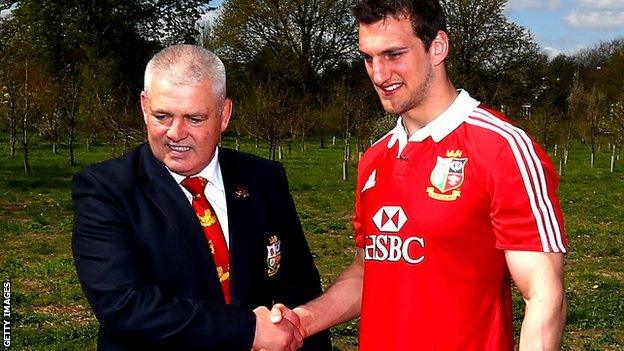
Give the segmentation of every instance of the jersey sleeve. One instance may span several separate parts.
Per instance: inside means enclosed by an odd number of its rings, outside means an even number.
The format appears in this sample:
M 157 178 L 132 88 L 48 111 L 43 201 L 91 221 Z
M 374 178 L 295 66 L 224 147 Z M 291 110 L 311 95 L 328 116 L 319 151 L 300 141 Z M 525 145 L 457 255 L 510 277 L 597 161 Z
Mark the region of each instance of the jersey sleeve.
M 514 133 L 507 134 L 499 153 L 490 165 L 490 170 L 486 185 L 491 196 L 491 213 L 492 223 L 496 237 L 496 245 L 498 249 L 551 252 L 567 252 L 567 242 L 564 230 L 563 218 L 556 192 L 558 185 L 558 176 L 551 161 L 545 152 L 526 135 L 522 130 L 516 129 Z

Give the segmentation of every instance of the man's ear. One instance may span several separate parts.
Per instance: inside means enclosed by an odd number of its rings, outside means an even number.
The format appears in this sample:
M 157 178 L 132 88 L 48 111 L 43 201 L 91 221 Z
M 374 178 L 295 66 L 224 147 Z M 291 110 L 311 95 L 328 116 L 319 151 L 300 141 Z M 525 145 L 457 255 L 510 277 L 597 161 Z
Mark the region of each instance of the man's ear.
M 227 98 L 224 101 L 222 110 L 221 115 L 221 133 L 222 133 L 226 130 L 230 120 L 232 112 L 233 106 L 233 102 L 231 99 Z
M 435 66 L 442 64 L 448 55 L 449 51 L 449 39 L 447 33 L 441 30 L 439 30 L 436 36 L 432 42 L 429 51 L 432 61 Z
M 144 119 L 144 123 L 148 124 L 147 123 L 148 113 L 147 103 L 148 105 L 147 97 L 147 93 L 144 91 L 143 90 L 140 94 L 140 103 Z

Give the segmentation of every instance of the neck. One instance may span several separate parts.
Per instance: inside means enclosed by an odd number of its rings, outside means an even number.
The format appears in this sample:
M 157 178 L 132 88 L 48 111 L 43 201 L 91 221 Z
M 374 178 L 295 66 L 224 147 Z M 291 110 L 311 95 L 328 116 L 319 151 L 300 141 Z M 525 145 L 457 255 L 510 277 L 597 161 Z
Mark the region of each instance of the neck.
M 458 92 L 450 81 L 447 79 L 441 84 L 437 84 L 437 88 L 433 86 L 423 104 L 403 113 L 402 118 L 405 127 L 410 136 L 419 129 L 423 127 L 438 117 L 450 106 L 457 96 Z

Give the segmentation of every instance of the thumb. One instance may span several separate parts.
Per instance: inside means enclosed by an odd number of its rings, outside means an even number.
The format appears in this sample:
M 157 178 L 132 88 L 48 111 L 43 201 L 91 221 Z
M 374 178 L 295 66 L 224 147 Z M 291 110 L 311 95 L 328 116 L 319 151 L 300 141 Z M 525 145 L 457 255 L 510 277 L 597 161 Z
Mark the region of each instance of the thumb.
M 273 306 L 270 312 L 270 321 L 275 324 L 277 324 L 281 322 L 283 318 L 285 312 L 284 310 L 288 308 L 284 305 L 279 303 Z

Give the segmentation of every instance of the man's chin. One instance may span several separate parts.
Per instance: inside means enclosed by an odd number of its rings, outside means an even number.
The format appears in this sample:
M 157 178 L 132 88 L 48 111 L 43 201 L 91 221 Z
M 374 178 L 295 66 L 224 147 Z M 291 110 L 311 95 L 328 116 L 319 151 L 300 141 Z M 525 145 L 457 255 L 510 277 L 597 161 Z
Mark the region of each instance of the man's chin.
M 386 112 L 390 114 L 401 115 L 404 111 L 405 110 L 401 107 L 403 106 L 397 106 L 392 104 L 388 101 L 383 101 L 382 104 L 382 106 Z
M 194 175 L 194 173 L 192 173 L 192 168 L 178 161 L 169 159 L 165 159 L 164 163 L 167 168 L 172 172 L 185 176 Z

